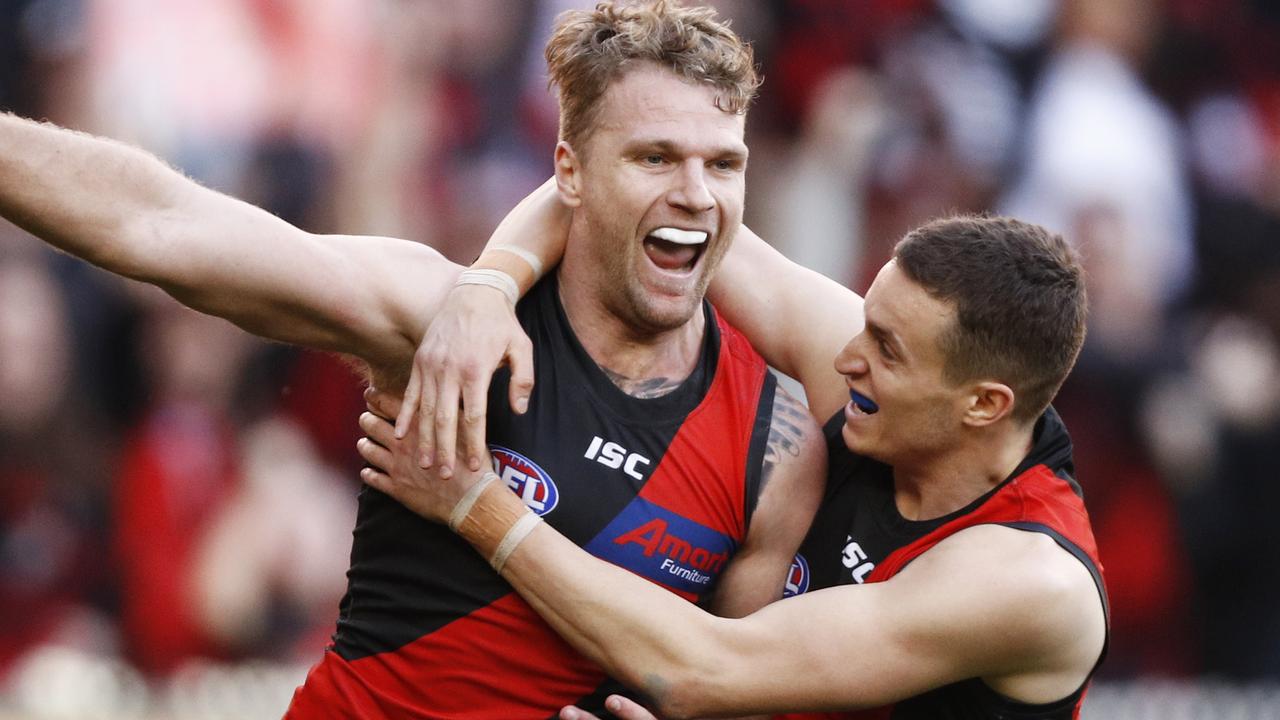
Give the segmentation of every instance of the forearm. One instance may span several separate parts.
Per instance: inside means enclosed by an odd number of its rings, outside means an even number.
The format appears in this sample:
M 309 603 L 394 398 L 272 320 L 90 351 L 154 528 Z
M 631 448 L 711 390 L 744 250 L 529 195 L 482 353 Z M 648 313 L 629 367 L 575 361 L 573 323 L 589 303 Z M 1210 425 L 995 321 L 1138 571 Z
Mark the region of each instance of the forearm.
M 473 267 L 502 270 L 515 280 L 521 296 L 562 259 L 568 234 L 570 210 L 560 202 L 554 178 L 547 181 L 520 202 L 503 220 L 495 230 Z
M 150 239 L 139 229 L 139 221 L 161 212 L 174 201 L 174 185 L 185 180 L 152 155 L 120 143 L 4 114 L 0 116 L 0 215 L 60 249 L 121 274 L 136 278 L 145 272 L 147 252 L 141 245 Z
M 688 705 L 693 695 L 705 700 L 708 694 L 691 692 L 691 688 L 704 686 L 711 667 L 730 672 L 725 662 L 711 660 L 723 653 L 721 640 L 727 635 L 717 625 L 729 621 L 710 615 L 694 605 L 614 565 L 595 558 L 546 525 L 541 523 L 516 549 L 502 569 L 502 575 L 564 639 L 623 683 L 645 694 L 668 715 L 686 715 L 707 709 Z M 528 511 L 519 498 L 497 483 L 491 484 L 458 530 L 485 558 L 491 558 L 507 530 Z

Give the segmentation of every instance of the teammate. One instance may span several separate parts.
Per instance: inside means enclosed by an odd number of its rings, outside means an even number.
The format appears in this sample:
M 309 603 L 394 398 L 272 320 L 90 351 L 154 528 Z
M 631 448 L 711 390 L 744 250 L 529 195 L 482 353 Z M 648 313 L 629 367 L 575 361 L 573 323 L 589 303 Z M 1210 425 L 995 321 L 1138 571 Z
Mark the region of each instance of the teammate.
M 573 208 L 564 263 L 511 314 L 530 335 L 539 375 L 534 397 L 526 399 L 529 364 L 517 363 L 494 384 L 486 428 L 501 481 L 556 527 L 594 552 L 649 578 L 683 602 L 694 600 L 725 614 L 744 615 L 777 597 L 820 495 L 823 459 L 817 427 L 801 406 L 777 388 L 760 357 L 702 299 L 708 282 L 739 227 L 744 196 L 744 114 L 757 85 L 750 50 L 706 9 L 657 2 L 616 7 L 611 3 L 562 16 L 547 49 L 550 72 L 561 91 L 562 139 L 555 152 L 556 181 L 540 192 Z M 191 183 L 150 156 L 118 144 L 8 116 L 0 117 L 0 214 L 56 246 L 114 272 L 158 285 L 186 304 L 269 338 L 357 355 L 379 387 L 404 388 L 415 346 L 456 280 L 460 296 L 517 292 L 498 270 L 519 275 L 526 291 L 539 274 L 510 246 L 482 254 L 483 270 L 464 272 L 422 245 L 390 239 L 311 235 L 259 210 Z M 293 698 L 291 717 L 543 718 L 574 701 L 596 707 L 610 686 L 599 667 L 571 650 L 459 539 L 372 490 L 361 493 L 349 578 L 333 644 Z M 441 436 L 456 420 L 456 405 L 442 412 Z M 505 396 L 532 412 L 516 415 L 499 399 Z
M 644 694 L 660 714 L 675 718 L 750 712 L 865 710 L 857 718 L 1074 718 L 1107 644 L 1106 596 L 1089 520 L 1072 473 L 1070 439 L 1049 403 L 1075 361 L 1085 333 L 1085 290 L 1077 258 L 1060 237 L 1014 219 L 965 216 L 935 221 L 907 235 L 871 286 L 865 300 L 865 329 L 848 342 L 826 374 L 814 374 L 813 354 L 825 345 L 821 317 L 860 314 L 856 294 L 836 295 L 753 237 L 733 246 L 712 292 L 729 314 L 752 320 L 746 330 L 773 363 L 800 376 L 816 413 L 842 407 L 825 426 L 831 462 L 826 496 L 804 545 L 797 583 L 809 591 L 738 620 L 716 618 L 671 600 L 615 567 L 590 558 L 474 473 L 449 482 L 430 481 L 412 461 L 412 449 L 373 413 L 362 416 L 361 454 L 373 465 L 361 477 L 429 518 L 453 517 L 458 530 L 569 642 Z M 614 696 L 608 706 L 629 718 L 652 717 L 636 704 Z M 393 397 L 380 394 L 371 399 L 383 418 L 400 411 Z M 565 708 L 562 718 L 587 717 L 578 710 Z M 794 317 L 819 318 L 812 327 Z

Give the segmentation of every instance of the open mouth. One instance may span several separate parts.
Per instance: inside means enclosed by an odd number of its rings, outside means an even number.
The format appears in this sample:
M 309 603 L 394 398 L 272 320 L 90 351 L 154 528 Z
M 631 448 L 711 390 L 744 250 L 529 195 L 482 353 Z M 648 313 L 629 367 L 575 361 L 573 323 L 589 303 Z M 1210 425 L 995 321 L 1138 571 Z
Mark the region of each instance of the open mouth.
M 863 414 L 870 415 L 875 414 L 879 409 L 878 404 L 869 398 L 854 390 L 850 390 L 850 395 L 853 407 Z
M 644 237 L 644 248 L 647 256 L 658 267 L 664 270 L 680 272 L 690 271 L 696 265 L 707 245 L 708 233 L 701 231 L 692 231 L 669 227 L 659 227 Z

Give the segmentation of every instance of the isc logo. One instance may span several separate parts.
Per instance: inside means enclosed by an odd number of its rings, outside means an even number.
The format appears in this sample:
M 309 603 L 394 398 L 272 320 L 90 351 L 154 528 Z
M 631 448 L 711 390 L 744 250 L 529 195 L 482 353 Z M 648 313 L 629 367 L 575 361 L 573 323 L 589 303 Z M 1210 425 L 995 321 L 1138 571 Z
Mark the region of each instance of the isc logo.
M 783 599 L 806 593 L 810 583 L 810 573 L 807 561 L 801 554 L 796 554 L 786 578 Z
M 511 450 L 491 444 L 490 449 L 493 460 L 494 471 L 511 490 L 521 497 L 527 506 L 540 516 L 545 515 L 553 510 L 558 502 L 558 489 L 548 474 L 528 458 Z
M 851 536 L 847 536 L 846 544 L 842 552 L 841 561 L 844 566 L 852 571 L 852 579 L 859 584 L 863 584 L 867 575 L 875 569 L 875 563 L 870 561 L 867 554 Z
M 650 465 L 651 461 L 647 458 L 636 453 L 630 453 L 617 443 L 605 441 L 600 436 L 594 436 L 584 456 L 587 460 L 594 460 L 607 467 L 614 469 L 622 468 L 627 475 L 637 480 L 642 480 L 643 476 L 638 469 L 639 465 Z

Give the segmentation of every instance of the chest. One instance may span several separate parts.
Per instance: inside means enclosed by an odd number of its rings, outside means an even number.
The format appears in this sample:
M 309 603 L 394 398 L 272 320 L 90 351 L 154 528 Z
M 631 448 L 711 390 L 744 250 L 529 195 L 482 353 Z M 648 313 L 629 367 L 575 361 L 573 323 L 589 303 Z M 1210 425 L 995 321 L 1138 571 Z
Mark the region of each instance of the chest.
M 717 402 L 712 393 L 687 412 L 639 421 L 623 417 L 575 378 L 572 369 L 562 366 L 539 372 L 528 414 L 517 416 L 506 407 L 505 382 L 496 383 L 491 395 L 488 438 L 497 474 L 530 507 L 564 535 L 597 556 L 628 569 L 692 600 L 710 590 L 743 537 L 744 461 L 740 447 L 705 418 L 707 405 Z

